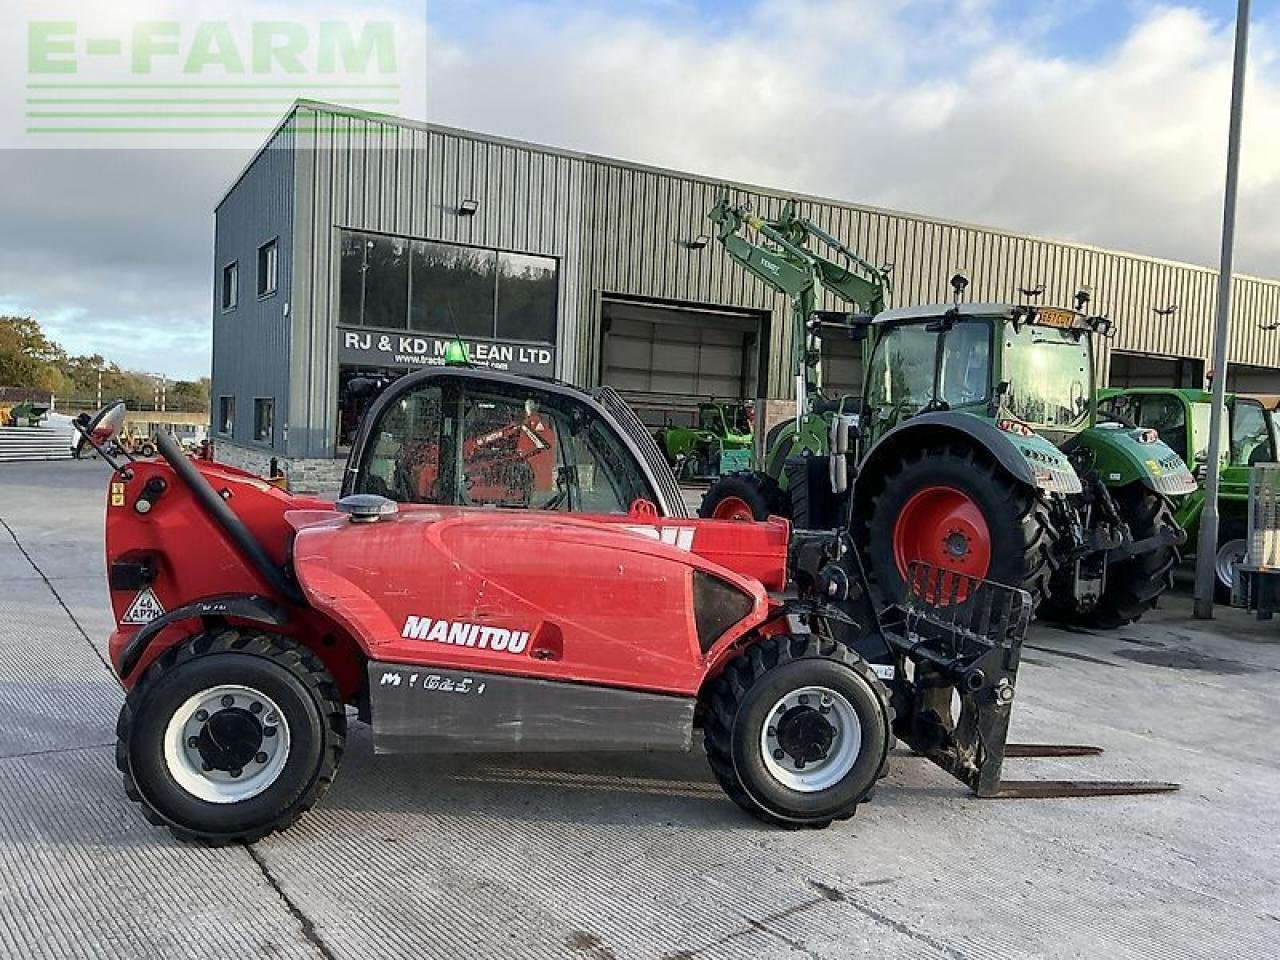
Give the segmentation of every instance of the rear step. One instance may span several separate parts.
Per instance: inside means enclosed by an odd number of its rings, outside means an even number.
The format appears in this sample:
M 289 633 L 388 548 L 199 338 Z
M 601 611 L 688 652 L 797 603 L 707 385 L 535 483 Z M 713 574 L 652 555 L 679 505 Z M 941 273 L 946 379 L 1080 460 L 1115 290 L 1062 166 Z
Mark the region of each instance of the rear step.
M 1032 799 L 1149 794 L 1177 791 L 1179 784 L 1157 781 L 1001 780 L 1005 758 L 1057 758 L 1101 755 L 1102 749 L 1091 745 L 1006 743 L 1021 650 L 1032 616 L 1031 598 L 1027 591 L 917 563 L 909 569 L 906 597 L 896 621 L 883 624 L 885 638 L 915 664 L 912 711 L 908 727 L 898 733 L 913 749 L 968 785 L 977 797 L 995 799 Z M 957 716 L 952 708 L 956 693 L 961 705 Z

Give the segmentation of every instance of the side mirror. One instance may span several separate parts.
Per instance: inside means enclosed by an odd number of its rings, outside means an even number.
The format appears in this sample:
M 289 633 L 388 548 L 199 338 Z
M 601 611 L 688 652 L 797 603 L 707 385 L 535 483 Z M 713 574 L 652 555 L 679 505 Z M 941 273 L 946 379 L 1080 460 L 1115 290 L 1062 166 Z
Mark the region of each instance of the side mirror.
M 100 410 L 85 422 L 78 418 L 73 422 L 80 436 L 72 454 L 76 459 L 80 459 L 87 444 L 96 450 L 102 447 L 119 434 L 123 427 L 127 411 L 123 401 L 116 401 Z

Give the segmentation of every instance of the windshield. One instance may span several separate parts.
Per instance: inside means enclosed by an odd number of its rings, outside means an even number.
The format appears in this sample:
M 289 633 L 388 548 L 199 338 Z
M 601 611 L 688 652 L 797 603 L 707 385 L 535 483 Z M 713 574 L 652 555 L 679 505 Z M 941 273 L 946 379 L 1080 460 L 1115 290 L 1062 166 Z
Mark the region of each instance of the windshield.
M 1003 377 L 1010 385 L 1004 401 L 1009 412 L 1022 421 L 1047 427 L 1070 427 L 1078 425 L 1087 414 L 1092 385 L 1092 366 L 1090 338 L 1082 332 L 1025 324 L 1016 329 L 1011 323 L 1005 330 Z

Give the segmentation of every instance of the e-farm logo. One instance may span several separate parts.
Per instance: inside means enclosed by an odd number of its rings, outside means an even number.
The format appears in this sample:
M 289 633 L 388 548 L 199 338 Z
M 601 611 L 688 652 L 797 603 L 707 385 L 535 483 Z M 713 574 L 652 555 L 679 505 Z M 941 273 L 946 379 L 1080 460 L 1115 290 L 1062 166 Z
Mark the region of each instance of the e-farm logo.
M 405 49 L 403 23 L 390 19 L 191 19 L 152 19 L 129 21 L 104 17 L 100 7 L 97 14 L 81 20 L 33 16 L 27 19 L 22 128 L 26 145 L 56 146 L 60 140 L 125 145 L 166 145 L 168 139 L 186 146 L 224 146 L 239 133 L 256 143 L 275 126 L 295 99 L 314 99 L 382 113 L 404 112 L 402 72 L 415 51 Z

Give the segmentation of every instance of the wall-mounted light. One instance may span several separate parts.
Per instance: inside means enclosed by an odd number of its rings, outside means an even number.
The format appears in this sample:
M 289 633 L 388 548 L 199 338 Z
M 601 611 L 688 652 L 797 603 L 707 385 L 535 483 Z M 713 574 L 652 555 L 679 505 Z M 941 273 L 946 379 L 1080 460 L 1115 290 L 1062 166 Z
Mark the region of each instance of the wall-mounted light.
M 1179 306 L 1175 303 L 1171 303 L 1166 306 L 1153 308 L 1154 313 L 1160 316 L 1165 317 L 1171 316 L 1177 312 Z
M 459 216 L 474 216 L 478 210 L 479 204 L 477 200 L 471 199 L 464 199 L 459 205 L 456 212 Z
M 1041 296 L 1046 290 L 1044 283 L 1040 283 L 1033 287 L 1029 286 L 1022 286 L 1018 288 L 1020 293 L 1025 297 L 1030 298 Z
M 1258 323 L 1258 329 L 1265 331 L 1272 331 L 1280 329 L 1280 321 L 1274 321 L 1267 323 Z
M 1091 301 L 1093 293 L 1093 287 L 1090 285 L 1081 285 L 1074 296 L 1075 308 L 1077 312 L 1082 312 L 1087 304 Z
M 708 244 L 710 238 L 704 234 L 699 234 L 693 239 L 684 241 L 684 245 L 687 249 L 694 250 L 699 250 L 705 248 Z

